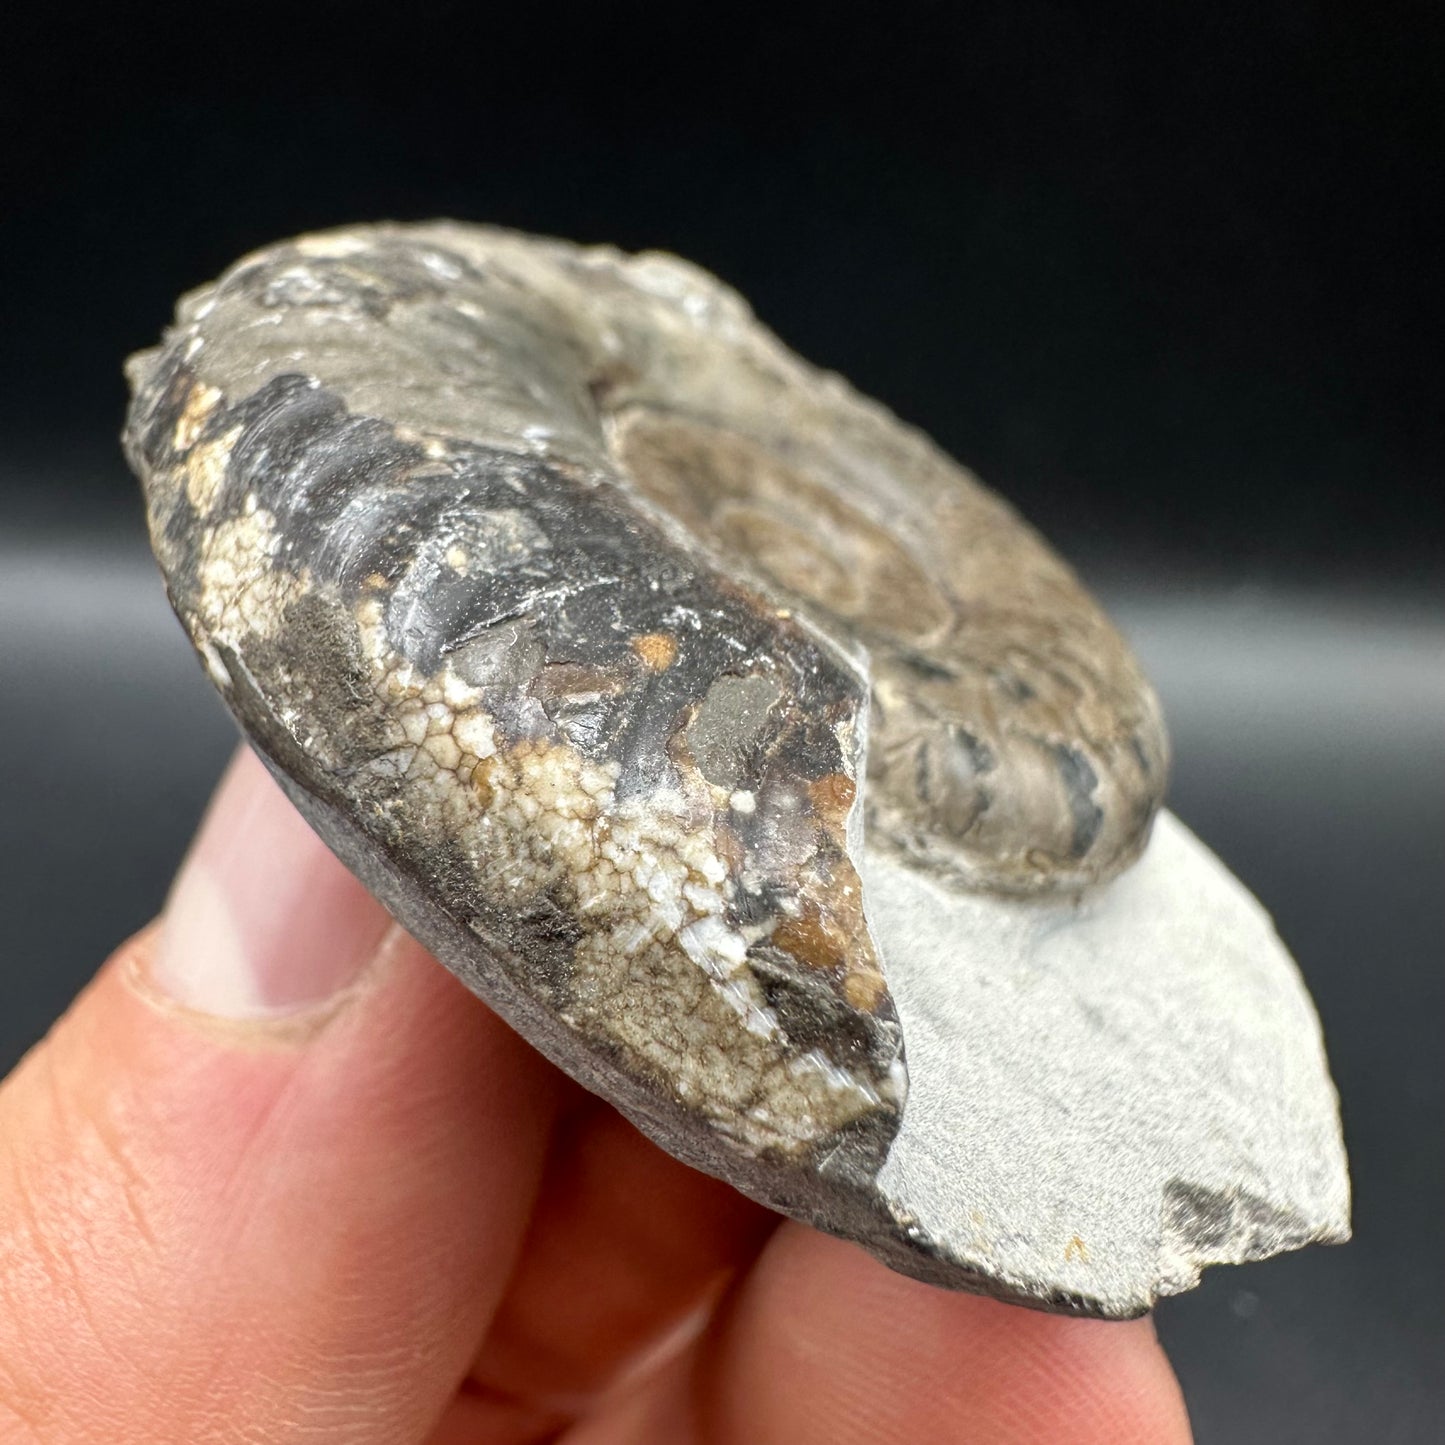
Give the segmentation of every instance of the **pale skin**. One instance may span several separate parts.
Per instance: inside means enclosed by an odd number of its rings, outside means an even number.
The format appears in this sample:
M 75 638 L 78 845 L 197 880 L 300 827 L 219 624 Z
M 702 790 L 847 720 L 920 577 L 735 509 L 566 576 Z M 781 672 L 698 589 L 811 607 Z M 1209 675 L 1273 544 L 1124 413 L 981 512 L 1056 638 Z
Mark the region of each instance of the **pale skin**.
M 1185 1445 L 1190 1435 L 1178 1387 L 1148 1320 L 1117 1324 L 1052 1317 L 922 1285 L 895 1275 L 854 1247 L 778 1218 L 666 1157 L 608 1108 L 562 1077 L 401 932 L 309 831 L 254 759 L 242 754 L 225 778 L 162 919 L 119 949 L 51 1033 L 0 1087 L 0 1445 L 216 1445 L 299 1442 L 333 1445 L 912 1445 Z

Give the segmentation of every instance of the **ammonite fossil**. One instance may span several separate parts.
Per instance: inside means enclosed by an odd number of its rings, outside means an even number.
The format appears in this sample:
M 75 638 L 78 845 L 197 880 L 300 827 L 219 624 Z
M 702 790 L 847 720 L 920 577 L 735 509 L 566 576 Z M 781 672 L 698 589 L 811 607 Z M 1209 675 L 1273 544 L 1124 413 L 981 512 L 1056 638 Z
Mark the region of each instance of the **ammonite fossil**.
M 353 227 L 267 247 L 183 301 L 161 347 L 134 358 L 127 450 L 147 492 L 152 540 L 176 611 L 246 735 L 320 834 L 413 933 L 532 1042 L 676 1155 L 783 1211 L 855 1240 L 910 1275 L 1049 1308 L 1125 1317 L 1196 1281 L 1200 1267 L 1347 1235 L 1348 1187 L 1333 1094 L 1308 996 L 1262 910 L 1162 805 L 1168 752 L 1158 704 L 1127 647 L 1069 570 L 1015 513 L 914 429 L 787 351 L 725 286 L 681 260 L 442 223 Z

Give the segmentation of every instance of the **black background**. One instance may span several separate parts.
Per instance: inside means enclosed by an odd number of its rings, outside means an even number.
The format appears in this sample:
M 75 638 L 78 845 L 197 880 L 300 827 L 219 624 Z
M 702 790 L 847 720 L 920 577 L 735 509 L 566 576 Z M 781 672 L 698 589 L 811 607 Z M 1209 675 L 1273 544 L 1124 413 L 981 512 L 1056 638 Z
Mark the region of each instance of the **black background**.
M 345 220 L 447 214 L 688 255 L 739 287 L 785 339 L 922 425 L 1022 506 L 1109 600 L 1160 684 L 1177 738 L 1176 806 L 1258 891 L 1297 951 L 1320 1003 L 1344 1104 L 1358 1195 L 1356 1243 L 1217 1276 L 1159 1312 L 1204 1442 L 1435 1441 L 1445 1429 L 1445 1097 L 1440 1056 L 1445 948 L 1445 650 L 1440 627 L 1445 340 L 1440 297 L 1442 28 L 1432 5 L 898 5 L 870 10 L 782 3 L 762 14 L 722 5 L 257 4 L 14 8 L 0 20 L 0 900 L 0 1067 L 36 1036 L 110 944 L 153 909 L 230 738 L 148 571 L 135 496 L 117 450 L 123 354 L 153 340 L 176 295 L 268 239 Z

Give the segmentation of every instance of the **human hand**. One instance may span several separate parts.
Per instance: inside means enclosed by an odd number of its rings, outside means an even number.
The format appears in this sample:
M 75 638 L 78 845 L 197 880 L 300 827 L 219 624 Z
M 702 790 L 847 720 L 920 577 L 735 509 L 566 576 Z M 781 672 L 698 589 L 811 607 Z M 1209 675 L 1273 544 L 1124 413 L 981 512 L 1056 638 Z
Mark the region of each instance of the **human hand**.
M 252 756 L 242 755 L 224 781 L 161 922 L 125 945 L 0 1090 L 0 1445 L 208 1445 L 223 1442 L 425 1445 L 630 1445 L 986 1442 L 994 1445 L 1175 1445 L 1190 1438 L 1179 1391 L 1147 1320 L 1118 1324 L 1051 1317 L 918 1284 L 890 1272 L 857 1248 L 777 1217 L 665 1156 L 609 1108 L 568 1082 L 403 934 L 307 828 Z

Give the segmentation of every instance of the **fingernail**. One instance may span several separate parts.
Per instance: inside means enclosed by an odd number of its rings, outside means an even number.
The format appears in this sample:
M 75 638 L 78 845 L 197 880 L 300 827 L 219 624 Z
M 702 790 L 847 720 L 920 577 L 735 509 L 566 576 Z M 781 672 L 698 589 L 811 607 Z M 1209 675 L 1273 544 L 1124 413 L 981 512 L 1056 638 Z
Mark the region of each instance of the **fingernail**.
M 225 1019 L 258 1020 L 286 1017 L 326 1005 L 353 985 L 377 951 L 390 923 L 383 909 L 319 841 L 252 753 L 237 756 L 218 790 L 168 899 L 150 978 L 153 987 L 186 1008 Z

